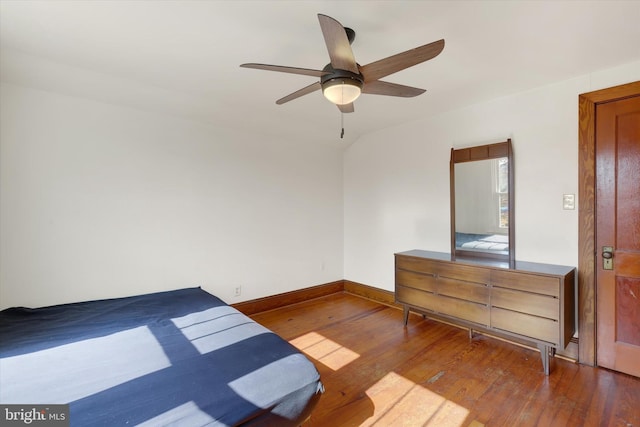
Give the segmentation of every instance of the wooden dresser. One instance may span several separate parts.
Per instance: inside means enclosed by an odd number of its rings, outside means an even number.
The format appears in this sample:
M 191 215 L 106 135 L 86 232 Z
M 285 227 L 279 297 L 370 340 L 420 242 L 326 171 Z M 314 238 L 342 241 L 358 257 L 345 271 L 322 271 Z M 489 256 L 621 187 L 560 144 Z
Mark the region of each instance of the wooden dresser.
M 515 267 L 510 269 L 506 263 L 481 260 L 453 260 L 449 253 L 414 250 L 395 254 L 395 300 L 404 306 L 404 321 L 406 326 L 410 309 L 425 314 L 433 313 L 446 320 L 469 328 L 471 337 L 474 330 L 493 332 L 533 343 L 539 348 L 545 374 L 549 375 L 549 355 L 565 348 L 576 330 L 575 317 L 575 268 L 564 266 L 515 261 Z

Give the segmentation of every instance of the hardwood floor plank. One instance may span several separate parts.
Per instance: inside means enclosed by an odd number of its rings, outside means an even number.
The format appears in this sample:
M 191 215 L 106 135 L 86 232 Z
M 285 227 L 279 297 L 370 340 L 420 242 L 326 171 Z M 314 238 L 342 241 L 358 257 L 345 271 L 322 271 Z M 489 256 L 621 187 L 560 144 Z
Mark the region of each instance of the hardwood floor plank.
M 612 399 L 611 418 L 612 422 L 617 422 L 618 419 L 622 421 L 622 425 L 629 426 L 640 426 L 640 408 L 637 404 L 640 399 L 640 386 L 634 387 L 635 383 L 632 377 L 617 375 L 612 372 L 608 372 L 612 375 L 614 382 L 613 388 L 614 390 L 614 395 Z M 632 402 L 636 402 L 635 406 Z
M 337 293 L 323 297 L 250 316 L 299 347 L 314 362 L 320 373 L 326 390 L 305 427 L 328 426 L 450 426 L 454 427 L 479 426 L 640 426 L 640 379 L 606 370 L 580 365 L 557 358 L 553 359 L 551 376 L 544 376 L 539 352 L 476 333 L 471 341 L 466 330 L 411 314 L 408 326 L 404 327 L 401 310 L 346 293 Z

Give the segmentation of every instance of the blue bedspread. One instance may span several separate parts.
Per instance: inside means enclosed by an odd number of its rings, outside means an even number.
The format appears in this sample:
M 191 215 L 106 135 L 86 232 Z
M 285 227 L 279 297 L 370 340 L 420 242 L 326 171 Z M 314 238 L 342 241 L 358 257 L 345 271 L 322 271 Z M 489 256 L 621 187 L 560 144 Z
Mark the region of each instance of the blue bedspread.
M 258 425 L 298 426 L 311 412 L 323 390 L 317 370 L 305 356 L 283 339 L 200 288 L 199 287 L 124 298 L 68 304 L 35 309 L 11 308 L 0 312 L 0 403 L 39 404 L 70 403 L 70 425 L 85 426 L 161 425 L 212 426 Z

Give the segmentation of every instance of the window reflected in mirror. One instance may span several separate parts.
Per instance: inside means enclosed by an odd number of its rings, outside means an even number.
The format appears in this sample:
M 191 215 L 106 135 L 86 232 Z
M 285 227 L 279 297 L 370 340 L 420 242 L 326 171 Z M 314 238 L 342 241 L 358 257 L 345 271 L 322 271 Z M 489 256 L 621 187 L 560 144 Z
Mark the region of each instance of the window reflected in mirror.
M 508 183 L 508 158 L 493 159 L 495 165 L 494 168 L 496 175 L 496 192 L 498 196 L 498 203 L 499 215 L 498 220 L 500 229 L 504 230 L 504 232 L 508 233 L 509 210 Z

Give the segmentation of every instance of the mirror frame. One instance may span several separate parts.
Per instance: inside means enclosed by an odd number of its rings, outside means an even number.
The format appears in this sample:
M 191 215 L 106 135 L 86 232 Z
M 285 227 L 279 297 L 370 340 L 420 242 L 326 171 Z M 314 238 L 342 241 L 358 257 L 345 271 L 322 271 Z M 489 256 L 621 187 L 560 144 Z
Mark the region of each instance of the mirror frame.
M 451 224 L 451 254 L 453 261 L 457 258 L 477 258 L 489 260 L 508 261 L 511 268 L 515 265 L 515 245 L 514 172 L 513 153 L 511 139 L 507 139 L 506 141 L 497 143 L 458 149 L 451 148 L 450 169 L 450 206 Z M 493 159 L 507 157 L 508 161 L 508 206 L 509 210 L 508 219 L 509 223 L 508 228 L 508 255 L 498 254 L 492 254 L 488 252 L 465 251 L 456 248 L 455 203 L 455 164 L 483 160 Z

